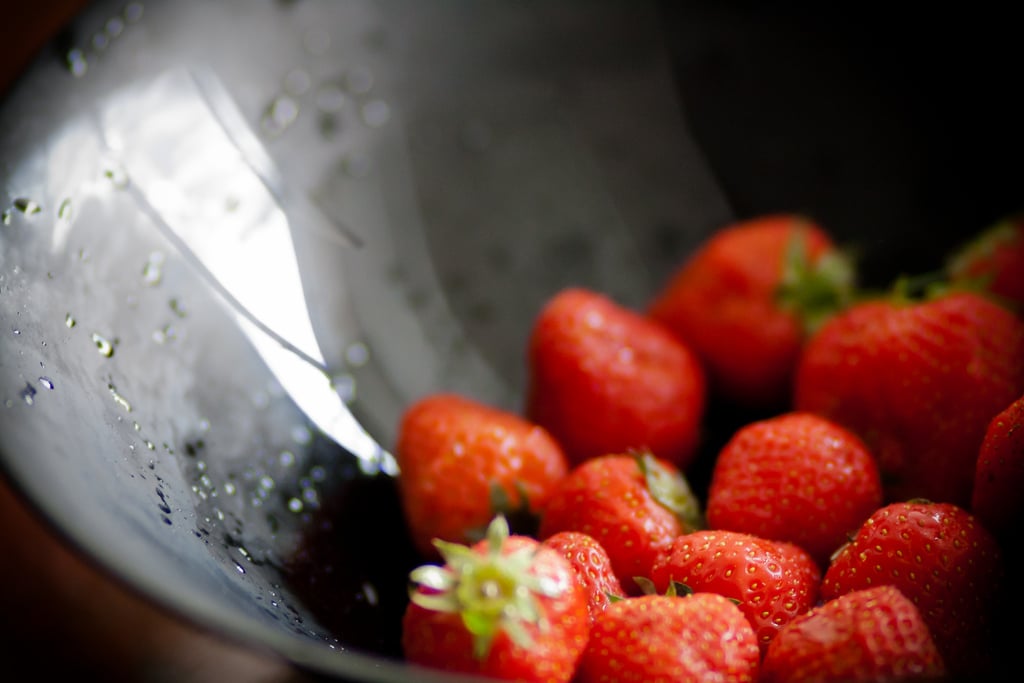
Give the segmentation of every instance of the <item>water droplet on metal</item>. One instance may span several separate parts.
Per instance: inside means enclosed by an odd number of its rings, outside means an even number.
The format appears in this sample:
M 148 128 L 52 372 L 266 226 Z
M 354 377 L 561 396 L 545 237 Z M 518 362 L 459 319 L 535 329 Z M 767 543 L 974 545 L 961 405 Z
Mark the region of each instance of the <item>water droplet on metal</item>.
M 143 17 L 144 8 L 142 3 L 134 2 L 126 5 L 123 12 L 123 16 L 126 23 L 131 24 L 138 22 Z
M 288 500 L 287 504 L 289 511 L 294 513 L 298 513 L 302 511 L 304 506 L 302 501 L 297 498 L 293 497 Z
M 109 36 L 104 32 L 97 32 L 92 37 L 91 42 L 92 48 L 101 53 L 109 46 L 110 42 Z
M 369 351 L 367 346 L 361 342 L 356 342 L 349 345 L 345 351 L 345 358 L 347 363 L 353 367 L 360 367 L 366 364 L 369 358 Z
M 59 206 L 57 214 L 58 218 L 65 221 L 70 221 L 72 214 L 72 203 L 70 198 L 65 198 Z
M 162 267 L 165 260 L 164 254 L 160 252 L 152 252 L 143 268 L 142 273 L 144 284 L 148 286 L 154 286 L 160 283 L 162 276 Z
M 391 116 L 391 111 L 390 106 L 384 100 L 373 100 L 364 104 L 361 109 L 361 117 L 365 124 L 374 128 L 378 128 L 386 124 L 389 120 Z
M 291 429 L 291 437 L 297 444 L 304 445 L 310 443 L 312 436 L 310 429 L 305 425 L 297 425 Z
M 110 341 L 109 341 L 97 333 L 92 333 L 92 340 L 96 346 L 97 349 L 102 356 L 109 358 L 113 356 L 114 352 L 114 348 Z
M 312 507 L 319 507 L 319 499 L 317 491 L 312 488 L 307 488 L 302 490 L 302 496 L 304 503 L 309 505 Z
M 162 345 L 169 341 L 174 340 L 177 336 L 176 330 L 170 325 L 167 325 L 162 328 L 153 331 L 152 337 L 155 342 Z
M 187 315 L 187 313 L 177 298 L 171 298 L 168 303 L 171 310 L 180 318 L 185 318 Z
M 122 189 L 128 186 L 129 180 L 127 172 L 120 165 L 104 170 L 104 175 L 112 184 L 116 189 Z
M 291 451 L 285 450 L 280 453 L 278 458 L 279 462 L 282 467 L 288 467 L 294 464 L 295 460 L 295 455 Z
M 116 38 L 120 36 L 124 29 L 124 21 L 118 17 L 112 17 L 105 23 L 105 31 L 109 37 Z
M 12 211 L 9 209 L 5 209 L 0 216 L 0 221 L 2 221 L 3 225 L 10 225 L 12 221 Z
M 355 378 L 348 374 L 342 374 L 332 378 L 332 383 L 339 396 L 345 403 L 350 404 L 355 400 L 356 392 L 356 382 Z
M 69 329 L 75 327 L 76 323 L 77 325 L 75 318 L 69 313 L 67 313 L 65 319 L 65 324 Z
M 246 571 L 242 565 L 236 561 L 234 563 L 237 570 L 240 574 L 244 574 L 247 572 Z
M 77 78 L 84 76 L 88 69 L 88 62 L 84 53 L 81 49 L 73 48 L 67 52 L 65 59 L 67 67 L 73 76 Z
M 118 391 L 116 387 L 112 382 L 107 384 L 108 389 L 115 402 L 127 412 L 132 412 L 132 408 L 130 404 Z M 148 441 L 146 445 L 149 445 Z M 152 450 L 151 446 L 150 450 Z
M 31 199 L 20 197 L 13 200 L 13 207 L 17 210 L 26 215 L 34 215 L 41 212 L 42 208 L 38 203 Z
M 374 606 L 378 604 L 378 594 L 375 586 L 369 582 L 364 582 L 362 585 L 362 591 L 367 603 Z
M 45 376 L 40 376 L 42 377 L 37 378 L 41 385 L 50 390 L 54 390 L 54 382 L 49 378 Z
M 21 332 L 19 328 L 13 327 L 11 329 L 13 335 L 18 336 L 22 333 Z
M 299 107 L 296 101 L 290 97 L 281 96 L 272 101 L 263 115 L 262 124 L 264 131 L 270 135 L 280 135 L 297 119 L 299 112 Z
M 232 482 L 226 482 L 223 487 L 225 493 L 230 496 L 234 495 L 237 491 L 236 485 Z
M 30 406 L 34 404 L 35 397 L 37 393 L 36 389 L 31 385 L 26 383 L 25 387 L 20 391 L 19 395 L 26 404 Z

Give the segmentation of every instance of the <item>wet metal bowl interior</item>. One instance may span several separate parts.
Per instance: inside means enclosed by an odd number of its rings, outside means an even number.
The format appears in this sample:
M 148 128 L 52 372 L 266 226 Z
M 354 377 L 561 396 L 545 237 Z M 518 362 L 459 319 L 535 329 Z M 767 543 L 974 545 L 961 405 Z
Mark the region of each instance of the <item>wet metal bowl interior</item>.
M 521 351 L 529 318 L 547 295 L 569 282 L 599 287 L 630 303 L 640 303 L 671 262 L 654 228 L 689 221 L 693 238 L 728 217 L 726 206 L 684 133 L 651 9 L 612 4 L 584 15 L 511 3 L 455 3 L 430 9 L 409 2 L 99 3 L 91 6 L 17 84 L 0 113 L 5 204 L 0 234 L 0 399 L 0 453 L 11 478 L 72 542 L 159 603 L 207 627 L 276 650 L 311 671 L 358 680 L 404 680 L 397 633 L 413 556 L 407 547 L 388 460 L 369 457 L 355 430 L 324 430 L 321 413 L 350 411 L 387 454 L 401 407 L 429 390 L 454 389 L 509 408 L 516 407 L 523 373 Z M 638 167 L 658 169 L 641 202 Z M 324 382 L 307 392 L 295 380 L 296 374 Z M 615 65 L 604 54 L 608 47 L 631 58 Z M 633 224 L 653 226 L 649 235 L 633 234 Z M 650 124 L 638 134 L 636 116 Z
M 701 237 L 736 216 L 772 210 L 806 210 L 844 237 L 861 237 L 869 264 L 923 263 L 1017 202 L 1005 176 L 984 184 L 976 171 L 989 137 L 932 157 L 916 153 L 925 134 L 912 98 L 876 99 L 875 80 L 835 68 L 843 47 L 784 19 L 769 34 L 704 4 L 588 3 L 362 1 L 220 2 L 153 0 L 94 3 L 41 55 L 0 106 L 0 402 L 0 466 L 72 543 L 161 605 L 205 627 L 277 652 L 312 672 L 358 681 L 407 681 L 398 643 L 409 570 L 417 561 L 406 539 L 388 454 L 402 407 L 430 391 L 450 389 L 511 410 L 520 406 L 525 338 L 530 320 L 546 298 L 566 284 L 590 286 L 638 308 Z M 835 108 L 799 107 L 811 124 L 783 105 L 819 93 Z M 664 41 L 665 22 L 672 21 L 674 42 Z

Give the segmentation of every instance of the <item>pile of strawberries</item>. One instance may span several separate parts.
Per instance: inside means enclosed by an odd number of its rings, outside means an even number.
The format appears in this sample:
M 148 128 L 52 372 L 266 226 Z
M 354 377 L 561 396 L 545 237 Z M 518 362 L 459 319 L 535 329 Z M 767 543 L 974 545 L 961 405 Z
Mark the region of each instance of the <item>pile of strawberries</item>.
M 861 291 L 856 284 L 856 268 L 821 227 L 799 216 L 772 214 L 719 229 L 685 261 L 643 312 L 627 309 L 600 293 L 576 287 L 557 293 L 537 314 L 526 353 L 529 386 L 521 415 L 451 394 L 428 395 L 406 409 L 398 433 L 399 490 L 408 527 L 425 564 L 413 571 L 401 645 L 410 664 L 502 679 L 532 681 L 876 681 L 994 677 L 1020 604 L 1007 579 L 1020 563 L 1014 531 L 1024 515 L 1024 306 L 1024 221 L 1007 220 L 962 248 L 926 285 L 904 278 L 884 293 Z M 763 411 L 734 432 L 712 461 L 709 484 L 698 500 L 686 477 L 703 442 L 711 405 Z

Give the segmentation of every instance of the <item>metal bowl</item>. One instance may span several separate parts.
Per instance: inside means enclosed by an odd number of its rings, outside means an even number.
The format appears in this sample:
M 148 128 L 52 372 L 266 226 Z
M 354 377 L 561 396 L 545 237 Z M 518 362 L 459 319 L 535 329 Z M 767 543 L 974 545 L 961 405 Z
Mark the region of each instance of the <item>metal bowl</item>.
M 777 13 L 712 3 L 330 2 L 96 2 L 50 45 L 4 100 L 0 114 L 4 214 L 0 236 L 0 463 L 11 479 L 69 541 L 154 602 L 212 631 L 276 652 L 312 674 L 362 681 L 408 680 L 397 642 L 409 568 L 418 562 L 406 539 L 387 456 L 402 407 L 431 390 L 454 390 L 512 410 L 520 406 L 526 328 L 545 298 L 569 283 L 594 287 L 628 305 L 642 306 L 681 258 L 711 231 L 737 217 L 778 210 L 802 211 L 818 219 L 842 241 L 858 243 L 869 282 L 934 266 L 964 236 L 1019 206 L 1018 178 L 1004 171 L 1021 150 L 1006 104 L 979 110 L 977 68 L 1000 56 L 978 51 L 962 63 L 905 26 L 815 14 L 799 3 Z M 230 176 L 215 177 L 208 152 L 165 138 L 158 158 L 206 175 L 202 207 L 181 205 L 199 239 L 261 223 L 267 211 L 284 220 L 288 249 L 260 257 L 223 239 L 200 257 L 157 198 L 161 177 L 136 175 L 111 132 L 176 124 L 175 101 L 197 96 L 238 158 Z M 333 434 L 277 359 L 283 352 L 319 372 L 358 426 Z M 710 426 L 706 451 L 748 416 L 733 413 Z M 240 287 L 263 285 L 247 303 L 223 273 L 245 273 Z M 270 321 L 260 312 L 268 301 L 295 315 Z M 383 447 L 367 456 L 367 435 Z M 418 671 L 421 680 L 452 680 Z

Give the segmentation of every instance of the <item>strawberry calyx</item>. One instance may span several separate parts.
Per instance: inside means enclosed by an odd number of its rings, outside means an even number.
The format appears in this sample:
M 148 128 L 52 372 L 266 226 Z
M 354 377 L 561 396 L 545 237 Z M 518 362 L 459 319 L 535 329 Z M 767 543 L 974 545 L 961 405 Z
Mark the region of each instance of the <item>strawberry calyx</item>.
M 633 454 L 644 477 L 648 491 L 657 502 L 675 515 L 684 527 L 684 534 L 703 528 L 705 524 L 698 500 L 682 473 L 673 472 L 657 461 L 650 452 L 639 452 Z
M 687 597 L 696 593 L 689 585 L 678 581 L 670 580 L 663 595 L 667 597 Z M 654 595 L 659 594 L 655 583 L 650 578 L 638 576 L 633 578 L 640 589 L 643 595 Z M 733 597 L 724 596 L 731 602 L 738 606 L 743 602 Z M 618 600 L 628 599 L 619 597 Z
M 517 480 L 513 484 L 518 500 L 514 501 L 505 488 L 496 482 L 492 482 L 490 489 L 490 504 L 493 515 L 501 515 L 508 522 L 511 533 L 532 536 L 536 535 L 540 519 L 539 513 L 532 507 L 528 491 L 521 481 Z
M 530 647 L 533 641 L 526 626 L 533 625 L 543 631 L 549 627 L 539 601 L 539 597 L 558 597 L 566 587 L 530 571 L 537 548 L 529 545 L 506 554 L 503 547 L 510 534 L 508 523 L 500 514 L 491 521 L 486 534 L 486 552 L 481 553 L 466 545 L 437 540 L 433 543 L 444 561 L 444 565 L 423 565 L 410 572 L 410 599 L 419 606 L 434 611 L 459 614 L 465 627 L 473 638 L 473 654 L 479 659 L 486 657 L 495 637 L 502 632 L 506 633 L 517 646 Z
M 816 330 L 830 317 L 851 304 L 855 293 L 855 272 L 852 255 L 839 249 L 831 248 L 813 262 L 808 251 L 804 231 L 796 230 L 787 245 L 783 260 L 781 278 L 774 298 L 782 309 L 797 315 L 803 325 L 805 333 L 809 334 Z
M 511 533 L 528 536 L 536 537 L 540 521 L 540 513 L 531 506 L 529 495 L 524 484 L 517 479 L 513 484 L 516 494 L 516 500 L 511 496 L 503 485 L 496 481 L 491 481 L 489 489 L 489 502 L 492 519 L 499 515 L 505 518 Z M 465 538 L 473 543 L 483 540 L 487 534 L 487 526 L 480 525 L 465 529 Z
M 663 595 L 670 597 L 685 597 L 694 593 L 691 587 L 684 583 L 673 580 L 669 583 Z M 643 595 L 654 595 L 659 594 L 656 585 L 651 579 L 641 576 L 632 577 Z

